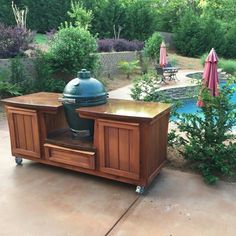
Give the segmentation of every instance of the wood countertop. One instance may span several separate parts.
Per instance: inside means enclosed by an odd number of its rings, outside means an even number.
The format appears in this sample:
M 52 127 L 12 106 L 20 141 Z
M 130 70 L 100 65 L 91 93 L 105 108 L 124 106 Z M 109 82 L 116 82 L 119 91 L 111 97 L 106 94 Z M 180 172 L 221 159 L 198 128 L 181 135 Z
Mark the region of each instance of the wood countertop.
M 108 102 L 105 104 L 97 106 L 85 107 L 81 107 L 75 110 L 80 114 L 81 117 L 96 118 L 96 117 L 103 118 L 117 118 L 125 120 L 131 119 L 135 120 L 150 121 L 154 119 L 167 111 L 169 111 L 171 107 L 171 104 L 160 103 L 156 102 L 152 102 L 134 101 L 119 99 L 108 99 Z M 25 108 L 45 109 L 56 110 L 64 105 L 57 99 L 63 95 L 59 93 L 40 92 L 36 93 L 4 99 L 3 98 L 2 102 L 7 105 L 12 105 Z
M 170 110 L 171 106 L 171 104 L 162 103 L 154 102 L 150 102 L 134 101 L 118 99 L 108 99 L 108 102 L 106 104 L 97 106 L 89 107 L 81 107 L 75 110 L 83 117 L 87 117 L 96 118 L 96 117 L 103 118 L 113 118 L 130 119 L 147 121 L 151 121 L 165 112 Z
M 62 94 L 58 93 L 39 92 L 39 93 L 28 94 L 26 95 L 15 97 L 5 99 L 1 100 L 4 104 L 8 105 L 12 105 L 29 108 L 46 109 L 51 109 L 55 110 L 61 107 L 62 107 L 62 103 L 58 101 L 58 98 L 62 96 Z

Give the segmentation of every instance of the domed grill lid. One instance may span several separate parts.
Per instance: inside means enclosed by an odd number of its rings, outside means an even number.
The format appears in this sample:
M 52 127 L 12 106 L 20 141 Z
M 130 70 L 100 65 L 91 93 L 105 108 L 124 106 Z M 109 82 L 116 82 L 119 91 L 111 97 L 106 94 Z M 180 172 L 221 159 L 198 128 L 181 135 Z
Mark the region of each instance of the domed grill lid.
M 83 69 L 77 73 L 78 77 L 72 80 L 66 85 L 64 89 L 62 103 L 64 99 L 64 102 L 69 99 L 73 99 L 71 103 L 78 103 L 80 107 L 81 106 L 91 106 L 103 104 L 107 102 L 107 93 L 104 87 L 101 82 L 96 79 L 92 78 L 91 79 L 90 71 L 85 70 L 87 69 Z

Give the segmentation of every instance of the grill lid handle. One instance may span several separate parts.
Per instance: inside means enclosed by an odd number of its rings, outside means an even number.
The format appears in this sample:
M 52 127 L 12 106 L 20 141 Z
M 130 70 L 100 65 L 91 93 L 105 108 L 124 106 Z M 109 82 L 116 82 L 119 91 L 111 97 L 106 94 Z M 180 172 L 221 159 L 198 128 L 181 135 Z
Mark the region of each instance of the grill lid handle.
M 58 101 L 63 103 L 64 104 L 75 104 L 76 103 L 76 99 L 68 98 L 64 98 L 60 97 L 62 98 L 58 98 Z

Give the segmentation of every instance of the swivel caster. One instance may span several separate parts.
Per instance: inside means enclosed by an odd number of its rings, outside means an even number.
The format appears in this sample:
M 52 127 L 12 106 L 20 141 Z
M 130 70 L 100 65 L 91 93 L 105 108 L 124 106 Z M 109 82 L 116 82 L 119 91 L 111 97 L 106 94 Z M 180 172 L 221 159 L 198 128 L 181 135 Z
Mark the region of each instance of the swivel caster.
M 136 193 L 140 194 L 140 195 L 144 193 L 145 191 L 145 187 L 141 186 L 137 186 L 136 189 Z
M 15 157 L 15 161 L 17 165 L 21 165 L 23 161 L 24 160 L 20 157 Z

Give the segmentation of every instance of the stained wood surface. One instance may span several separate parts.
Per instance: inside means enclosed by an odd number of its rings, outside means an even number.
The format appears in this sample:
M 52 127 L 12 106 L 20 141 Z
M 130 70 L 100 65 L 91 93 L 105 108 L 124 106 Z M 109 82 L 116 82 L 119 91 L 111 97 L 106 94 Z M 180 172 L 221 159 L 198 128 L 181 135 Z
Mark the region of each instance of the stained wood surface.
M 47 143 L 54 144 L 60 146 L 83 150 L 88 151 L 95 151 L 96 149 L 93 145 L 93 139 L 78 139 L 74 138 L 70 129 L 60 129 L 56 131 L 48 134 L 48 136 L 46 140 Z
M 131 120 L 150 121 L 154 119 L 160 115 L 167 110 L 170 110 L 171 106 L 170 104 L 161 103 L 153 102 L 149 102 L 133 101 L 117 99 L 108 99 L 107 103 L 103 105 L 88 107 L 81 107 L 76 110 L 80 115 L 82 117 L 91 117 L 123 119 Z
M 95 169 L 95 152 L 80 151 L 78 150 L 67 148 L 46 143 L 45 145 L 44 143 L 46 159 L 50 160 L 50 161 L 62 163 L 74 166 L 77 166 L 89 169 Z
M 39 129 L 37 113 L 37 112 L 33 110 L 18 108 L 10 107 L 6 107 L 7 117 L 8 115 L 8 120 L 10 135 L 12 151 L 12 154 L 16 156 L 18 155 L 22 155 L 31 156 L 36 158 L 40 158 L 40 152 Z
M 57 93 L 39 92 L 40 93 L 35 93 L 21 96 L 4 99 L 1 101 L 4 103 L 9 105 L 9 104 L 18 106 L 23 107 L 35 108 L 40 109 L 50 108 L 51 109 L 57 109 L 62 106 L 62 103 L 58 101 L 58 98 L 62 96 L 62 94 Z
M 116 175 L 133 179 L 139 179 L 140 167 L 140 157 L 139 153 L 140 147 L 139 139 L 140 141 L 139 132 L 139 124 L 102 120 L 103 119 L 96 121 L 98 122 L 99 136 L 99 140 L 98 149 L 100 164 L 99 166 L 101 171 L 104 172 Z
M 58 99 L 62 95 L 55 93 L 37 93 L 3 100 L 6 104 L 11 104 L 12 108 L 7 110 L 12 149 L 12 153 L 24 158 L 37 161 L 43 163 L 62 167 L 128 183 L 137 184 L 141 186 L 147 186 L 159 172 L 166 159 L 166 153 L 168 121 L 171 105 L 167 104 L 139 102 L 115 99 L 109 99 L 107 104 L 91 107 L 82 107 L 77 110 L 81 117 L 94 119 L 94 140 L 74 140 L 69 132 L 62 132 L 60 131 L 68 127 L 65 121 L 64 109 Z

